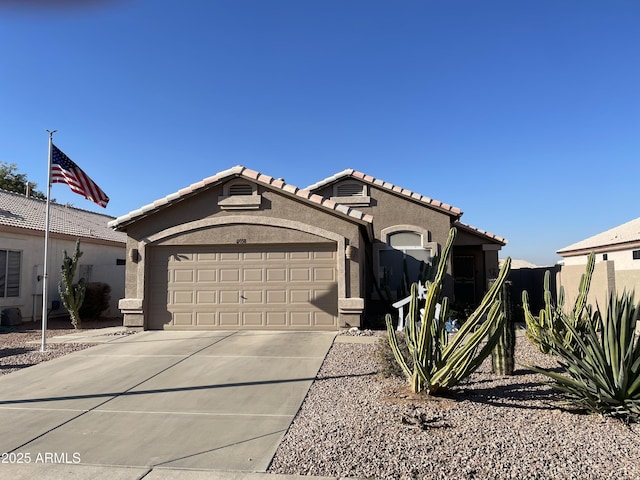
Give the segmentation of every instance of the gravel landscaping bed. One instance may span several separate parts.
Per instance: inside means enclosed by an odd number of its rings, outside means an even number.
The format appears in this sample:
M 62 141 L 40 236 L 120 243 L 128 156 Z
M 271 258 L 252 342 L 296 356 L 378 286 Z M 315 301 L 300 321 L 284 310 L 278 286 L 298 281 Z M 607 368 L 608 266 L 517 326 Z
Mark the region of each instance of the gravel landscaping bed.
M 522 364 L 535 364 L 547 367 L 555 367 L 555 360 L 539 352 L 523 337 L 518 337 L 516 357 L 519 364 L 515 376 L 494 377 L 488 361 L 447 398 L 416 396 L 410 392 L 404 379 L 382 377 L 375 344 L 334 343 L 299 412 L 278 449 L 269 469 L 271 473 L 387 479 L 640 479 L 640 429 L 638 424 L 626 425 L 618 420 L 572 411 L 545 383 L 545 377 L 526 369 Z
M 7 327 L 0 327 L 0 375 L 6 374 L 77 351 L 93 346 L 95 344 L 59 344 L 47 343 L 45 352 L 41 352 L 42 329 L 40 322 L 28 322 L 17 326 Z M 47 339 L 56 336 L 71 334 L 80 331 L 75 330 L 68 319 L 64 320 L 57 319 L 48 321 L 47 334 Z M 83 330 L 89 330 L 122 325 L 122 319 L 116 318 L 86 321 L 82 324 Z

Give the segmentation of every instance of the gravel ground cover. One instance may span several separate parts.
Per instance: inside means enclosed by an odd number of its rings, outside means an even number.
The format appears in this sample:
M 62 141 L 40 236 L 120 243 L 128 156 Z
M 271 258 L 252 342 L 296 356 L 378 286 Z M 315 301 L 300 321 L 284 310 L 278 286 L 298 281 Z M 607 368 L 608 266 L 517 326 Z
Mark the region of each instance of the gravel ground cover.
M 59 344 L 47 343 L 45 352 L 40 351 L 41 345 L 28 342 L 40 342 L 42 337 L 42 331 L 40 322 L 28 322 L 17 326 L 5 327 L 0 327 L 0 375 L 8 374 L 36 364 L 62 356 L 72 352 L 85 349 L 94 345 L 92 344 Z M 77 333 L 68 319 L 57 319 L 48 321 L 47 332 L 47 339 L 56 336 Z M 83 322 L 83 330 L 111 327 L 122 325 L 122 318 L 109 318 L 108 319 L 88 320 Z
M 584 414 L 570 409 L 545 382 L 546 378 L 527 369 L 523 364 L 555 367 L 555 360 L 539 352 L 523 337 L 518 337 L 516 359 L 519 364 L 515 376 L 499 377 L 492 375 L 489 360 L 447 399 L 412 395 L 403 379 L 381 377 L 376 344 L 334 343 L 299 412 L 276 453 L 269 469 L 271 473 L 393 479 L 640 479 L 640 427 L 636 424 L 627 425 L 617 420 Z

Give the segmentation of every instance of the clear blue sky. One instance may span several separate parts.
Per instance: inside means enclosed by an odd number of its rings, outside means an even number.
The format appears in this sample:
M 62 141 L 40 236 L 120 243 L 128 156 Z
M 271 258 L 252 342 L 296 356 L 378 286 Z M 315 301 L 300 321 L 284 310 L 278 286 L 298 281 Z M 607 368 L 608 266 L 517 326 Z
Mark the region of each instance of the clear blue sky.
M 47 2 L 26 0 L 0 3 L 0 160 L 13 164 L 46 191 L 47 129 L 58 129 L 53 141 L 104 189 L 112 200 L 104 210 L 56 183 L 51 194 L 60 202 L 119 216 L 239 163 L 303 187 L 350 167 L 463 209 L 463 221 L 509 239 L 503 254 L 541 264 L 555 264 L 555 250 L 640 216 L 640 2 L 633 0 L 219 0 L 183 1 L 149 0 L 53 1 Z

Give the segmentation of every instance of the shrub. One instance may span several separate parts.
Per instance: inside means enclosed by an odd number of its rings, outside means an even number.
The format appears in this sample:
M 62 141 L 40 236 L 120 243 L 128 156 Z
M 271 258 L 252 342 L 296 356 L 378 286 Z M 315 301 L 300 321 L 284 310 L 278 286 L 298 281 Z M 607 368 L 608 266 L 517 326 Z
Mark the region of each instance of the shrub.
M 102 312 L 109 308 L 110 302 L 110 295 L 111 289 L 108 284 L 100 282 L 85 283 L 85 290 L 84 301 L 79 311 L 81 318 L 85 319 L 98 318 Z
M 382 337 L 376 345 L 376 351 L 378 362 L 380 366 L 380 373 L 385 377 L 403 377 L 404 373 L 396 359 L 388 341 Z M 412 368 L 413 368 L 411 356 L 407 345 L 405 339 L 404 333 L 398 332 L 396 335 L 400 352 L 405 361 Z
M 640 420 L 640 338 L 635 334 L 640 308 L 640 304 L 634 304 L 633 293 L 624 292 L 621 297 L 610 296 L 606 313 L 603 318 L 599 308 L 583 332 L 578 330 L 571 322 L 563 318 L 564 326 L 575 338 L 574 344 L 566 345 L 560 341 L 550 345 L 551 351 L 559 357 L 562 372 L 536 367 L 531 367 L 536 371 L 550 377 L 554 386 L 563 392 L 570 401 L 579 407 L 595 413 L 624 418 L 636 421 Z

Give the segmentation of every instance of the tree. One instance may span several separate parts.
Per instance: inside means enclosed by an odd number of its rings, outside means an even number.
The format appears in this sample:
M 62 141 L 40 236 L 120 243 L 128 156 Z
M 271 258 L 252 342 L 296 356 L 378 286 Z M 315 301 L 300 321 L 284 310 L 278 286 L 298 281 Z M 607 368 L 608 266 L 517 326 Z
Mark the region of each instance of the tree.
M 17 164 L 9 164 L 3 161 L 0 161 L 0 188 L 5 190 L 22 194 L 26 193 L 27 182 L 30 187 L 32 197 L 40 199 L 46 199 L 46 194 L 36 189 L 37 184 L 33 182 L 28 182 L 26 174 L 20 173 L 17 170 Z

